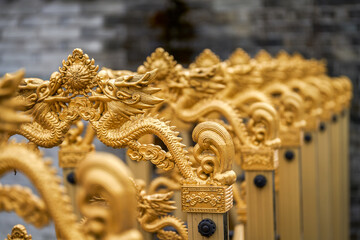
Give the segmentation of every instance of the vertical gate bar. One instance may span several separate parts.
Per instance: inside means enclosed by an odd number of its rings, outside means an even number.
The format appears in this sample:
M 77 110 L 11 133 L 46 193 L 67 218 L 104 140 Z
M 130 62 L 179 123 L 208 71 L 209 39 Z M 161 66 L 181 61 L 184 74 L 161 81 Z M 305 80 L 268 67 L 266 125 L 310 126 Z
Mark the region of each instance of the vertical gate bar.
M 334 220 L 332 217 L 333 213 L 332 202 L 332 190 L 331 177 L 330 152 L 331 147 L 330 144 L 330 122 L 326 121 L 322 121 L 319 126 L 318 137 L 318 159 L 319 167 L 318 165 L 319 193 L 319 207 L 320 229 L 320 239 L 326 239 L 333 240 L 333 225 Z
M 342 162 L 340 158 L 340 151 L 339 140 L 340 136 L 339 127 L 339 117 L 337 114 L 333 114 L 330 126 L 331 160 L 331 170 L 332 194 L 332 202 L 333 214 L 332 218 L 334 219 L 334 227 L 333 225 L 334 233 L 334 240 L 342 240 L 343 236 L 343 221 L 344 221 L 342 213 L 342 188 L 341 190 L 342 184 L 341 185 L 343 166 Z
M 300 199 L 301 201 L 301 184 L 300 179 L 301 153 L 299 147 L 295 147 L 291 148 L 280 148 L 279 155 L 279 220 L 280 230 L 279 228 L 280 239 L 302 240 L 302 209 Z
M 301 148 L 301 159 L 302 199 L 303 222 L 304 232 L 304 239 L 311 240 L 319 240 L 319 208 L 318 193 L 319 189 L 318 180 L 318 176 L 317 147 L 317 131 L 306 131 L 304 135 L 304 143 Z
M 247 207 L 246 240 L 269 239 L 275 239 L 275 225 L 274 221 L 275 217 L 274 208 L 274 196 L 273 171 L 246 171 L 246 177 Z M 263 182 L 264 180 L 267 182 L 259 184 L 266 184 L 263 186 L 257 186 L 255 182 L 259 176 L 263 177 Z M 261 181 L 261 179 L 257 182 Z

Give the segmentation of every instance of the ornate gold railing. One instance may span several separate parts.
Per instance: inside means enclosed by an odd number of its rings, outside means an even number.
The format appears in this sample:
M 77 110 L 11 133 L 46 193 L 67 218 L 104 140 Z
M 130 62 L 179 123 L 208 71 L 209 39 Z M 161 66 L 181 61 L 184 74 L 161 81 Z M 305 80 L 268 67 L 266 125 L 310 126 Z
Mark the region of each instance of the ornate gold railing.
M 234 239 L 274 239 L 276 234 L 285 239 L 344 239 L 348 236 L 348 130 L 348 116 L 352 90 L 350 81 L 345 77 L 331 78 L 327 76 L 325 62 L 305 59 L 300 55 L 281 52 L 275 59 L 263 50 L 253 59 L 239 48 L 224 62 L 209 50 L 204 50 L 188 68 L 179 65 L 172 56 L 162 49 L 157 49 L 136 71 L 101 69 L 81 49 L 76 49 L 48 79 L 23 78 L 24 72 L 4 75 L 0 83 L 0 132 L 1 137 L 0 174 L 15 170 L 23 172 L 33 183 L 40 196 L 36 196 L 25 187 L 0 185 L 0 209 L 15 212 L 26 221 L 38 227 L 46 226 L 53 219 L 58 238 L 67 239 L 152 239 L 142 231 L 156 234 L 159 239 L 228 239 L 229 225 L 236 226 Z M 129 163 L 130 169 L 113 155 L 96 152 L 93 143 L 95 137 L 104 144 L 116 148 L 127 148 L 128 162 L 149 162 L 161 169 L 161 176 L 151 181 L 151 177 L 145 177 L 145 182 L 136 180 L 131 172 L 151 175 L 151 167 L 143 168 Z M 63 169 L 65 192 L 49 161 L 45 161 L 38 148 L 60 146 L 59 163 Z M 7 239 L 31 239 L 22 225 L 16 225 Z M 16 133 L 28 138 L 28 143 L 18 143 L 7 140 Z M 233 189 L 238 217 L 228 220 L 228 214 L 232 207 Z M 240 177 L 245 172 L 245 182 L 234 184 L 236 177 Z M 177 218 L 168 214 L 175 210 Z M 184 139 L 184 146 L 176 127 Z M 191 146 L 190 135 L 196 146 Z M 85 135 L 84 122 L 88 122 Z

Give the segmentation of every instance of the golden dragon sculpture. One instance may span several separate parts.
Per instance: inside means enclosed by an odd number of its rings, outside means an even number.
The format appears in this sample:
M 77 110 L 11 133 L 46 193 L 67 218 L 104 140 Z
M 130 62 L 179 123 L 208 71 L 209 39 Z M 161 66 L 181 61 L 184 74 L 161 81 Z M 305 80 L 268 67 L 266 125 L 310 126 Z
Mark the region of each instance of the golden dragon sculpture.
M 110 154 L 100 153 L 87 155 L 85 159 L 79 163 L 76 176 L 79 189 L 77 193 L 78 206 L 86 220 L 81 225 L 77 223 L 68 198 L 65 193 L 64 189 L 60 184 L 60 178 L 55 175 L 55 170 L 51 168 L 51 162 L 43 160 L 41 153 L 31 148 L 33 145 L 14 143 L 8 143 L 3 135 L 18 128 L 21 123 L 30 121 L 29 116 L 17 114 L 15 106 L 19 105 L 19 99 L 9 98 L 16 94 L 17 86 L 22 79 L 23 71 L 12 75 L 6 75 L 0 82 L 0 108 L 5 110 L 9 113 L 8 118 L 0 121 L 1 146 L 0 159 L 0 174 L 16 169 L 24 173 L 31 181 L 39 192 L 41 198 L 34 195 L 30 189 L 19 186 L 6 186 L 0 185 L 1 196 L 0 201 L 0 211 L 14 211 L 26 221 L 38 227 L 43 227 L 53 220 L 55 224 L 58 237 L 65 239 L 97 239 L 140 240 L 143 236 L 135 229 L 136 209 L 136 190 L 130 178 L 131 174 L 122 161 Z M 181 239 L 187 239 L 187 231 L 183 223 L 171 216 L 161 219 L 162 226 L 171 225 L 175 227 L 179 226 Z M 16 225 L 7 239 L 31 239 L 31 235 L 28 235 L 23 225 Z M 106 197 L 107 207 L 89 200 L 98 195 Z M 169 233 L 161 229 L 160 233 L 165 236 L 159 239 L 168 239 L 177 235 L 173 232 Z M 152 213 L 152 218 L 147 220 L 144 227 L 153 222 L 158 215 Z M 142 198 L 151 203 L 158 200 L 142 194 Z M 151 209 L 163 213 L 157 204 Z M 147 216 L 146 211 L 141 210 L 140 215 Z M 143 205 L 139 203 L 139 208 L 143 210 Z M 166 206 L 166 203 L 161 206 Z
M 40 197 L 35 197 L 29 190 L 0 186 L 5 195 L 0 200 L 1 210 L 16 211 L 27 221 L 41 227 L 47 224 L 51 218 L 55 223 L 58 238 L 66 239 L 141 239 L 139 233 L 134 229 L 131 210 L 135 202 L 132 198 L 135 188 L 131 191 L 127 186 L 132 184 L 128 177 L 129 173 L 118 159 L 114 159 L 110 156 L 89 154 L 78 165 L 76 176 L 79 188 L 77 196 L 80 211 L 86 219 L 81 225 L 77 223 L 69 199 L 60 183 L 60 179 L 51 166 L 51 162 L 43 160 L 40 151 L 36 150 L 36 145 L 49 147 L 62 141 L 64 135 L 48 144 L 43 142 L 43 137 L 37 138 L 36 134 L 48 133 L 54 131 L 50 122 L 43 123 L 42 118 L 52 116 L 61 124 L 68 120 L 70 124 L 80 119 L 87 120 L 91 123 L 100 139 L 106 143 L 111 139 L 111 130 L 105 135 L 98 134 L 104 125 L 110 128 L 102 118 L 106 118 L 118 127 L 117 132 L 131 133 L 124 139 L 115 137 L 114 142 L 109 144 L 117 147 L 129 146 L 129 155 L 134 160 L 150 160 L 160 168 L 169 169 L 176 165 L 186 186 L 199 186 L 207 184 L 229 188 L 237 178 L 231 168 L 233 149 L 231 139 L 225 129 L 216 123 L 202 123 L 195 132 L 198 161 L 211 161 L 214 168 L 205 167 L 204 163 L 197 167 L 191 167 L 185 150 L 173 127 L 153 117 L 143 115 L 143 108 L 149 108 L 160 100 L 149 95 L 159 90 L 147 86 L 154 76 L 154 71 L 142 75 L 126 76 L 111 80 L 104 71 L 91 75 L 98 82 L 94 85 L 89 84 L 88 74 L 84 75 L 54 73 L 53 76 L 59 76 L 58 82 L 29 79 L 22 79 L 23 74 L 6 75 L 10 78 L 13 88 L 9 95 L 5 90 L 4 97 L 0 95 L 0 108 L 8 110 L 14 115 L 16 110 L 10 107 L 9 98 L 17 95 L 10 102 L 22 102 L 26 109 L 25 113 L 13 119 L 5 118 L 0 123 L 1 134 L 0 175 L 16 169 L 24 173 L 38 190 Z M 94 64 L 80 49 L 75 49 L 73 53 L 63 65 L 62 71 L 81 69 L 89 63 Z M 145 225 L 148 227 L 160 221 L 154 216 L 162 215 L 172 208 L 154 210 L 155 205 L 139 214 Z M 158 145 L 137 143 L 136 139 L 147 133 L 155 133 L 166 143 L 170 153 L 166 153 Z M 22 133 L 32 141 L 28 144 L 7 143 L 9 133 Z M 160 199 L 168 203 L 170 195 L 163 196 L 147 196 L 141 193 L 141 198 L 144 203 L 156 202 Z M 229 209 L 232 205 L 232 192 L 227 190 L 225 205 L 219 209 Z M 158 228 L 158 236 L 167 239 L 178 236 Z M 97 196 L 104 196 L 111 210 L 99 202 L 90 201 Z M 186 229 L 183 224 L 177 228 L 180 239 L 186 239 Z M 76 83 L 66 81 L 60 76 L 71 76 Z M 66 139 L 77 142 L 78 135 L 74 129 L 73 138 Z M 120 198 L 124 198 L 125 193 L 127 203 L 119 206 Z M 37 133 L 25 131 L 34 127 L 38 129 Z M 169 226 L 177 226 L 180 220 L 175 220 Z M 22 212 L 21 204 L 28 206 L 27 210 Z M 80 88 L 82 78 L 87 84 Z M 58 131 L 62 132 L 70 131 L 67 127 Z M 38 109 L 50 111 L 41 114 Z M 5 88 L 10 85 L 6 83 L 0 86 Z M 114 87 L 125 87 L 123 91 Z M 164 216 L 163 221 L 172 217 Z M 15 199 L 19 196 L 27 200 Z M 118 98 L 125 101 L 115 102 Z M 34 117 L 31 123 L 29 116 Z M 16 87 L 20 83 L 19 92 Z M 120 105 L 124 110 L 119 110 Z M 135 91 L 142 88 L 143 91 Z M 10 191 L 15 192 L 11 196 Z
M 31 145 L 21 144 L 13 142 L 8 143 L 5 136 L 11 131 L 16 130 L 22 123 L 31 121 L 29 117 L 16 111 L 18 105 L 22 105 L 23 102 L 14 99 L 19 84 L 22 79 L 24 73 L 20 71 L 14 74 L 5 75 L 1 80 L 0 85 L 0 108 L 6 110 L 9 114 L 6 119 L 0 119 L 1 150 L 0 153 L 0 176 L 15 169 L 24 173 L 36 187 L 42 199 L 36 197 L 32 194 L 30 189 L 18 186 L 13 187 L 0 185 L 2 194 L 0 200 L 0 210 L 5 211 L 14 211 L 24 218 L 25 221 L 35 224 L 36 227 L 41 227 L 49 223 L 49 218 L 53 219 L 57 226 L 57 231 L 65 239 L 84 239 L 84 235 L 78 229 L 69 201 L 64 192 L 64 188 L 60 187 L 60 178 L 55 175 L 55 170 L 50 167 L 51 162 L 44 161 L 39 151 L 35 151 Z
M 249 109 L 252 104 L 258 102 L 265 102 L 270 103 L 270 99 L 261 91 L 259 91 L 259 87 L 263 84 L 264 81 L 262 73 L 263 69 L 259 63 L 255 59 L 251 59 L 249 55 L 242 49 L 238 48 L 231 55 L 228 60 L 225 61 L 227 72 L 226 70 L 229 79 L 227 82 L 227 87 L 225 91 L 219 93 L 217 96 L 221 98 L 224 98 L 232 102 L 232 103 L 240 113 L 242 116 L 247 117 L 249 113 Z
M 165 193 L 158 193 L 148 194 L 145 192 L 144 185 L 134 183 L 137 190 L 138 209 L 139 211 L 138 220 L 142 228 L 147 232 L 156 233 L 158 238 L 163 240 L 178 239 L 176 240 L 188 239 L 188 231 L 186 226 L 183 221 L 173 216 L 167 214 L 175 210 L 177 208 L 173 206 L 175 202 L 171 200 L 173 193 L 172 191 Z M 171 227 L 177 232 L 163 229 L 166 227 Z
M 99 140 L 109 146 L 116 148 L 129 147 L 128 154 L 132 160 L 149 160 L 161 168 L 171 169 L 176 163 L 181 173 L 188 177 L 194 176 L 187 162 L 187 155 L 186 151 L 173 127 L 157 118 L 144 114 L 145 110 L 153 107 L 163 100 L 152 95 L 161 89 L 148 86 L 155 80 L 156 69 L 143 74 L 125 75 L 112 79 L 105 70 L 99 72 L 94 60 L 89 58 L 81 49 L 75 49 L 63 63 L 58 72 L 52 74 L 49 81 L 38 79 L 24 79 L 21 84 L 19 94 L 17 98 L 26 101 L 27 113 L 34 118 L 33 122 L 24 124 L 13 132 L 23 135 L 38 146 L 47 147 L 57 146 L 62 142 L 72 123 L 80 119 L 90 122 Z M 147 134 L 156 134 L 165 144 L 170 152 L 165 152 L 158 146 L 141 144 L 136 140 Z
M 158 49 L 138 68 L 144 71 L 151 71 L 154 62 L 161 61 L 169 61 L 170 59 L 174 62 L 167 66 L 176 66 L 175 68 L 166 70 L 169 74 L 171 73 L 172 78 L 157 78 L 156 84 L 163 84 L 167 81 L 174 81 L 173 85 L 169 84 L 168 87 L 176 86 L 176 90 L 178 94 L 176 101 L 169 101 L 168 104 L 171 108 L 173 114 L 172 119 L 177 119 L 183 122 L 191 123 L 199 122 L 210 119 L 219 122 L 230 131 L 233 131 L 239 139 L 245 139 L 242 122 L 239 114 L 230 103 L 216 98 L 214 95 L 225 87 L 223 66 L 221 66 L 220 61 L 209 49 L 205 50 L 188 69 L 181 68 L 169 54 L 162 49 Z M 226 124 L 222 121 L 218 119 L 218 114 L 214 120 L 210 115 L 215 113 L 219 114 L 225 117 L 229 124 Z M 206 60 L 208 55 L 212 56 L 210 60 Z M 170 89 L 168 92 L 174 91 Z

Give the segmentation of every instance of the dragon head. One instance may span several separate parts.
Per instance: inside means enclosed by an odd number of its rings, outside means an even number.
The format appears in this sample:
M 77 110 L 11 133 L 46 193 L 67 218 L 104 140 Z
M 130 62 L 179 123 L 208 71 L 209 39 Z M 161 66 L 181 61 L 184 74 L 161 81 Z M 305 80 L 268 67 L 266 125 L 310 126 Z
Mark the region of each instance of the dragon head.
M 171 101 L 175 101 L 181 93 L 183 89 L 187 86 L 187 82 L 182 78 L 181 79 L 182 66 L 175 61 L 173 56 L 171 55 L 162 48 L 157 48 L 146 60 L 142 65 L 138 67 L 137 71 L 139 74 L 143 74 L 147 72 L 152 70 L 157 69 L 157 74 L 154 83 L 155 86 L 161 88 L 161 92 L 157 93 L 160 97 Z
M 163 101 L 163 100 L 153 95 L 161 89 L 150 86 L 155 80 L 157 69 L 141 74 L 123 75 L 111 80 L 106 70 L 101 70 L 98 74 L 98 85 L 97 94 L 103 94 L 110 99 L 115 101 L 109 102 L 109 107 L 112 111 L 117 113 L 126 118 L 140 113 L 144 113 L 144 110 L 150 108 Z
M 216 65 L 209 67 L 202 67 L 190 68 L 188 71 L 183 73 L 183 77 L 187 80 L 188 85 L 188 89 L 192 90 L 192 91 L 195 96 L 200 94 L 201 95 L 209 96 L 214 95 L 221 90 L 225 88 L 224 79 L 220 65 Z

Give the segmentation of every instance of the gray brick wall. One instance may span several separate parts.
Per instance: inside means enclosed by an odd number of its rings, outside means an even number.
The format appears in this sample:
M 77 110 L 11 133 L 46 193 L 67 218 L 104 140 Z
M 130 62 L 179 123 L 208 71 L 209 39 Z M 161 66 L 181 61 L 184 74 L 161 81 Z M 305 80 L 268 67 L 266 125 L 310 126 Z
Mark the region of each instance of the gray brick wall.
M 360 3 L 355 0 L 190 0 L 88 0 L 0 0 L 0 75 L 25 67 L 28 77 L 40 77 L 46 79 L 76 47 L 80 47 L 101 66 L 106 66 L 119 69 L 135 69 L 158 46 L 165 47 L 181 64 L 188 64 L 200 52 L 205 48 L 210 48 L 224 60 L 237 47 L 242 47 L 253 56 L 259 50 L 264 48 L 275 55 L 281 48 L 290 52 L 299 51 L 307 57 L 324 58 L 328 60 L 330 75 L 348 75 L 354 83 L 354 98 L 352 108 L 351 141 L 351 161 L 352 239 L 360 239 L 360 141 L 359 137 L 360 107 Z M 11 214 L 7 215 L 2 213 L 0 217 L 0 239 L 4 238 L 10 226 L 22 222 Z M 39 231 L 29 228 L 35 239 L 54 239 L 52 227 Z M 24 180 L 20 175 L 7 175 L 3 181 Z M 56 157 L 53 151 L 45 152 Z

